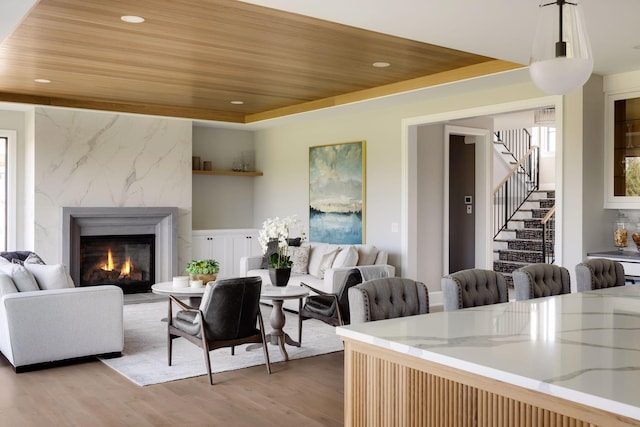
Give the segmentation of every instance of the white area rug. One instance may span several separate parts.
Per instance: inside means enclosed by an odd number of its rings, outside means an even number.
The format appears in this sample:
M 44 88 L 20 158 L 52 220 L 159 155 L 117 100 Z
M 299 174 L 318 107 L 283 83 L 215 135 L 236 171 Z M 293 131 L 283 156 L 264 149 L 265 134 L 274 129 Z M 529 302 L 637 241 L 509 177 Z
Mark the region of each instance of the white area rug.
M 187 378 L 206 374 L 203 352 L 200 348 L 182 338 L 174 339 L 172 366 L 167 366 L 167 324 L 160 321 L 167 316 L 167 302 L 124 305 L 125 344 L 122 358 L 101 359 L 101 361 L 135 383 L 142 386 Z M 314 319 L 308 319 L 303 322 L 302 347 L 285 346 L 291 360 L 343 350 L 343 346 L 333 327 Z M 229 348 L 216 349 L 210 353 L 212 369 L 214 373 L 249 367 L 264 364 L 262 347 L 248 352 L 245 345 L 236 348 L 235 356 L 231 356 Z M 286 323 L 284 329 L 292 338 L 297 340 L 297 314 L 286 313 Z M 284 358 L 278 346 L 268 345 L 271 363 L 282 362 Z M 262 306 L 266 332 L 270 332 L 269 318 L 272 307 Z

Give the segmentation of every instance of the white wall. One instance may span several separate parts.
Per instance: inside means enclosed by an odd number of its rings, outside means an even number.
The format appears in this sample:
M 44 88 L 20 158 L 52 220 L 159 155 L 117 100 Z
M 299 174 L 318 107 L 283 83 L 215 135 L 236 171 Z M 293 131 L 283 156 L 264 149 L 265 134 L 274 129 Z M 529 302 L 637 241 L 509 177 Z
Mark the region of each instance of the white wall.
M 261 177 L 193 175 L 193 229 L 203 229 L 253 228 L 254 182 L 263 178 Z M 244 151 L 254 151 L 254 135 L 252 131 L 237 130 L 194 126 L 193 131 L 193 156 L 201 157 L 201 163 L 206 160 L 212 161 L 212 169 L 231 170 L 235 160 L 239 158 Z
M 604 114 L 605 97 L 603 91 L 603 78 L 598 76 L 593 76 L 584 87 L 583 109 L 585 118 L 584 125 L 584 149 L 582 154 L 584 163 L 583 178 L 584 187 L 583 194 L 583 231 L 585 252 L 608 250 L 613 250 L 613 223 L 617 210 L 603 210 L 605 196 L 604 163 L 604 123 L 602 119 Z M 640 215 L 625 210 L 631 221 L 640 220 Z M 630 250 L 635 250 L 633 240 L 629 238 Z M 635 223 L 632 223 L 629 236 L 635 228 Z
M 401 223 L 400 212 L 400 153 L 399 142 L 400 122 L 398 113 L 386 118 L 385 114 L 355 111 L 351 114 L 332 114 L 330 119 L 317 120 L 301 118 L 294 124 L 280 126 L 270 129 L 256 131 L 256 156 L 258 169 L 264 171 L 264 176 L 255 181 L 254 224 L 258 228 L 266 218 L 296 214 L 308 231 L 309 178 L 308 163 L 308 151 L 310 146 L 349 142 L 362 140 L 366 141 L 365 155 L 366 159 L 365 232 L 365 241 L 389 252 L 389 263 L 399 266 L 400 241 L 399 232 L 392 231 L 392 223 Z
M 444 215 L 443 211 L 444 195 L 442 178 L 444 174 L 444 124 L 439 124 L 418 126 L 417 143 L 418 156 L 417 179 L 418 183 L 417 206 L 418 213 L 417 228 L 417 279 L 426 284 L 430 292 L 440 290 L 440 281 L 443 271 L 443 240 L 444 232 L 443 227 Z
M 35 240 L 34 249 L 48 263 L 61 262 L 61 207 L 107 206 L 112 207 L 158 207 L 171 206 L 179 208 L 178 230 L 179 266 L 185 265 L 190 256 L 191 228 L 191 122 L 185 120 L 50 108 L 35 108 Z

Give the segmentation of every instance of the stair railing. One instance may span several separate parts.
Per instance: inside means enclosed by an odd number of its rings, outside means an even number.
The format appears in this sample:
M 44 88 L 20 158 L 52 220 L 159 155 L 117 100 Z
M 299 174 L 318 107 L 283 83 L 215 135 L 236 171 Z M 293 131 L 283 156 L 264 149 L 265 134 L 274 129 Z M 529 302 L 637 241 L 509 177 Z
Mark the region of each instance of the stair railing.
M 523 157 L 531 148 L 531 135 L 527 129 L 521 128 L 523 129 L 516 129 L 497 131 L 496 134 L 497 139 L 504 145 L 508 152 L 503 154 L 511 154 L 513 161 L 517 161 Z
M 542 227 L 542 262 L 549 264 L 552 264 L 555 260 L 554 244 L 555 240 L 555 215 L 556 207 L 554 205 L 541 221 Z
M 507 227 L 508 223 L 524 203 L 533 191 L 539 189 L 539 146 L 532 146 L 520 159 L 505 178 L 498 184 L 493 193 L 494 217 L 494 239 L 504 229 Z

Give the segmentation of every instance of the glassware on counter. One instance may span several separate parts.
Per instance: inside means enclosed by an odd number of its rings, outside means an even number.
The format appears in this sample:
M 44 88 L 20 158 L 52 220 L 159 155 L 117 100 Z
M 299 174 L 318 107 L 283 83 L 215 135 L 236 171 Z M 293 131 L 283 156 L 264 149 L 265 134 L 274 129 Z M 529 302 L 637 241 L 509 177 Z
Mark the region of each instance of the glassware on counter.
M 628 232 L 626 226 L 626 224 L 622 218 L 618 218 L 615 223 L 614 240 L 615 245 L 619 251 L 623 251 L 627 246 L 628 236 Z

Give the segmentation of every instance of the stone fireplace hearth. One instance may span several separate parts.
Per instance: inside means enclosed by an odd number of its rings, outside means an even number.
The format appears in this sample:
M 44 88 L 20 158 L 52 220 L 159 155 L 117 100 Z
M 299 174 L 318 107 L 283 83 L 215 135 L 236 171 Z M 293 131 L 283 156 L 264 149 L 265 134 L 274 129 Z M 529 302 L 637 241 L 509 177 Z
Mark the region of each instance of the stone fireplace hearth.
M 140 292 L 146 292 L 150 287 L 152 281 L 159 282 L 170 281 L 178 270 L 177 227 L 178 208 L 172 207 L 142 207 L 138 208 L 122 207 L 63 207 L 62 223 L 62 253 L 63 263 L 69 266 L 71 276 L 77 286 L 83 286 L 95 284 L 101 284 L 103 280 L 91 282 L 81 275 L 83 250 L 81 242 L 89 237 L 94 238 L 102 235 L 109 241 L 118 236 L 129 239 L 137 240 L 135 236 L 140 236 L 139 240 L 152 238 L 154 242 L 153 249 L 154 254 L 150 264 L 153 269 L 153 275 L 145 275 L 145 279 L 152 276 L 153 280 L 148 280 L 143 284 L 139 283 L 129 288 L 125 287 L 132 281 L 114 279 L 114 284 L 122 287 L 125 293 Z M 119 249 L 114 248 L 114 253 Z M 105 277 L 110 275 L 105 273 Z

